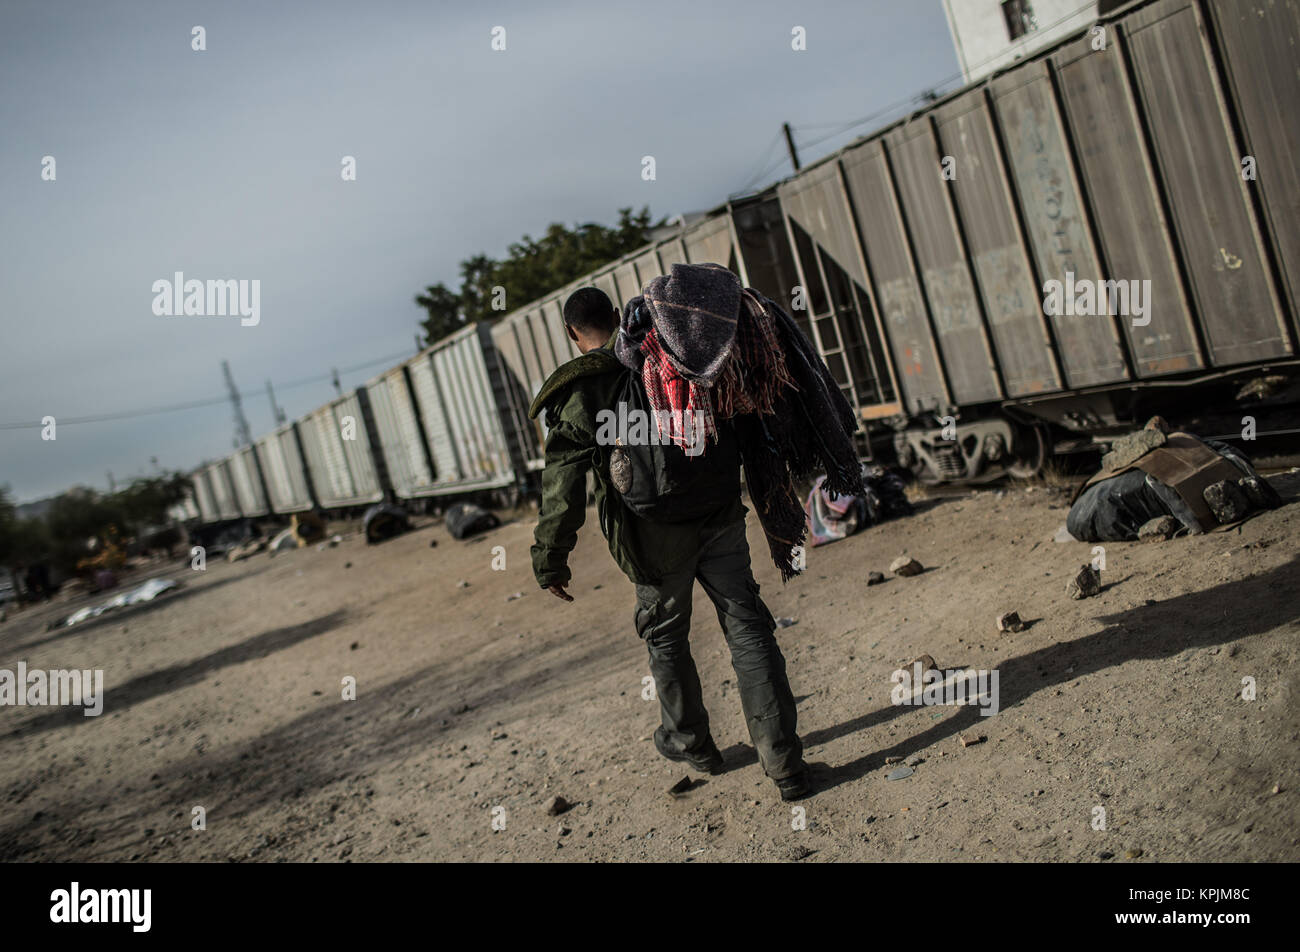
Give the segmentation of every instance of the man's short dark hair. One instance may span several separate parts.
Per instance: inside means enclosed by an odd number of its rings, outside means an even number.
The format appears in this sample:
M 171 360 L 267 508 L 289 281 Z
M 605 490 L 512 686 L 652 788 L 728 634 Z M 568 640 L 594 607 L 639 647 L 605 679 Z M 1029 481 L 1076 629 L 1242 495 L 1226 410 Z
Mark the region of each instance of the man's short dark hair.
M 578 332 L 589 335 L 600 334 L 612 334 L 619 324 L 619 316 L 607 295 L 597 287 L 584 287 L 578 289 L 571 294 L 564 304 L 563 315 L 564 322 Z

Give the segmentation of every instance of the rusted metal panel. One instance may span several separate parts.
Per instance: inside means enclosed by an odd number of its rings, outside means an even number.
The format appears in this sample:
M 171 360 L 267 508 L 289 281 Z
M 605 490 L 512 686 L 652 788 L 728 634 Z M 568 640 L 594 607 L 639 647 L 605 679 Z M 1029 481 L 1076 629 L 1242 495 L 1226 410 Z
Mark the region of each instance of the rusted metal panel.
M 634 259 L 638 287 L 642 288 L 654 278 L 663 274 L 664 272 L 655 249 L 651 248 Z
M 868 282 L 862 263 L 853 221 L 850 212 L 840 193 L 837 165 L 828 161 L 781 185 L 778 190 L 782 204 L 786 211 L 849 276 L 864 288 Z
M 841 160 L 863 243 L 875 282 L 878 303 L 902 394 L 902 402 L 908 412 L 936 409 L 950 403 L 940 365 L 940 355 L 928 321 L 927 313 L 881 142 L 876 140 L 845 152 Z
M 1041 306 L 1038 289 L 1016 216 L 1014 200 L 983 89 L 970 92 L 935 111 L 935 123 L 944 155 L 951 158 L 950 177 L 942 180 L 955 199 L 1009 397 L 1061 389 L 1061 380 Z
M 1216 20 L 1224 58 L 1225 76 L 1242 122 L 1245 152 L 1254 159 L 1255 185 L 1261 192 L 1268 227 L 1287 290 L 1293 319 L 1300 330 L 1300 160 L 1300 67 L 1300 0 L 1210 0 L 1209 6 Z
M 245 447 L 238 450 L 227 459 L 237 503 L 244 516 L 253 517 L 263 516 L 269 513 L 266 497 L 259 474 L 258 462 L 254 454 L 255 450 L 251 447 Z
M 640 295 L 642 286 L 637 277 L 636 267 L 632 261 L 628 261 L 616 268 L 614 273 L 621 300 L 614 303 L 618 306 L 634 297 Z
M 971 404 L 995 400 L 1003 394 L 994 369 L 992 353 L 942 173 L 939 150 L 929 121 L 924 119 L 891 131 L 885 138 L 914 252 L 954 401 L 959 404 Z
M 235 495 L 226 461 L 223 460 L 210 465 L 207 469 L 214 500 L 220 518 L 224 520 L 240 518 L 242 514 Z
M 827 163 L 814 168 L 778 189 L 779 200 L 789 219 L 799 270 L 799 284 L 805 289 L 806 321 L 801 323 L 852 407 L 859 408 L 894 399 L 894 385 L 879 337 L 879 326 L 846 187 L 837 164 Z
M 662 274 L 670 274 L 672 265 L 676 263 L 682 263 L 687 261 L 686 250 L 680 238 L 674 238 L 660 244 L 657 248 L 658 255 L 660 260 Z
M 707 263 L 717 263 L 734 271 L 736 264 L 729 221 L 727 214 L 720 214 L 698 224 L 684 234 L 683 238 L 689 262 L 694 264 Z
M 454 486 L 455 490 L 504 486 L 513 481 L 513 469 L 483 356 L 483 351 L 476 335 L 477 328 L 469 327 L 436 346 L 430 355 L 438 390 L 450 427 L 450 433 L 459 453 L 463 476 Z
M 212 487 L 210 475 L 206 467 L 194 471 L 191 475 L 195 502 L 199 511 L 199 517 L 202 524 L 211 524 L 221 521 L 222 517 Z
M 608 270 L 590 278 L 590 284 L 602 290 L 610 299 L 613 305 L 621 310 L 623 302 L 615 283 L 612 270 Z
M 1141 378 L 1198 369 L 1204 366 L 1155 179 L 1125 69 L 1126 48 L 1114 34 L 1105 50 L 1096 50 L 1088 38 L 1069 45 L 1054 56 L 1062 100 L 1076 150 L 1081 176 L 1091 196 L 1099 241 L 1107 263 L 1109 277 L 1141 292 L 1145 314 L 1130 314 L 1120 319 Z
M 1043 61 L 1021 66 L 990 84 L 1002 135 L 1035 258 L 1046 297 L 1046 282 L 1060 282 L 1063 287 L 1083 287 L 1080 281 L 1099 282 L 1107 278 L 1103 275 L 1062 123 L 1055 104 L 1050 76 Z M 1120 381 L 1129 377 L 1116 327 L 1118 318 L 1110 314 L 1079 313 L 1074 301 L 1057 301 L 1057 313 L 1049 314 L 1068 384 L 1077 387 Z
M 1276 295 L 1240 165 L 1240 158 L 1224 108 L 1224 93 L 1212 67 L 1201 18 L 1192 0 L 1162 0 L 1132 13 L 1124 22 L 1140 97 L 1145 108 L 1161 178 L 1168 191 L 1173 220 L 1213 366 L 1221 366 L 1291 354 L 1280 302 Z
M 563 319 L 562 302 L 558 297 L 542 304 L 543 320 L 550 338 L 553 351 L 557 356 L 560 365 L 579 355 L 575 345 L 567 335 Z
M 400 498 L 411 498 L 428 491 L 433 485 L 433 473 L 428 461 L 419 429 L 417 417 L 403 366 L 399 366 L 368 383 L 366 388 L 379 442 L 394 491 Z
M 262 461 L 272 510 L 277 513 L 288 513 L 312 509 L 312 501 L 298 446 L 295 425 L 290 422 L 257 441 L 259 456 Z

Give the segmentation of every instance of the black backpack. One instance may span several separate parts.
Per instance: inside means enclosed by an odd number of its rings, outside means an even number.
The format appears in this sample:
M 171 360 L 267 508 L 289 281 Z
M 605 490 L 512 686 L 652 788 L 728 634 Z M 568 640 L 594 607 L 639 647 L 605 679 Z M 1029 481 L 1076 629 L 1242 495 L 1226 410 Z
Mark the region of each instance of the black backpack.
M 628 372 L 616 400 L 626 405 L 629 419 L 636 410 L 646 414 L 648 441 L 637 444 L 620 444 L 607 448 L 610 481 L 623 503 L 635 514 L 648 520 L 668 523 L 688 521 L 708 515 L 739 494 L 740 453 L 734 429 L 725 421 L 718 421 L 718 442 L 709 441 L 701 454 L 689 457 L 681 447 L 671 443 L 659 443 L 653 415 L 639 374 Z

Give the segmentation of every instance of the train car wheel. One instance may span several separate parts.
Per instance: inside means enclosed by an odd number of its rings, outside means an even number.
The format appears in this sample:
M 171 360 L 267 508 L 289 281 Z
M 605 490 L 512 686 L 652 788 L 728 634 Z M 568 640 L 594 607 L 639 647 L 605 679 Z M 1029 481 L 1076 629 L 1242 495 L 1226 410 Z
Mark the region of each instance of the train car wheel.
M 1018 429 L 1015 451 L 1016 461 L 1007 467 L 1008 474 L 1018 479 L 1030 479 L 1041 474 L 1050 456 L 1050 443 L 1046 427 L 1041 424 Z

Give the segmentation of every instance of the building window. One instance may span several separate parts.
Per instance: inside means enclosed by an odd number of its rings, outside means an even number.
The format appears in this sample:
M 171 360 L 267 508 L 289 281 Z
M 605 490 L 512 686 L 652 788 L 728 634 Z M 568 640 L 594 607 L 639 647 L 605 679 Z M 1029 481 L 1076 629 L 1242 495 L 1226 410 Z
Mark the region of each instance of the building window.
M 1015 41 L 1037 27 L 1029 0 L 1002 0 L 1002 9 L 1010 39 Z

